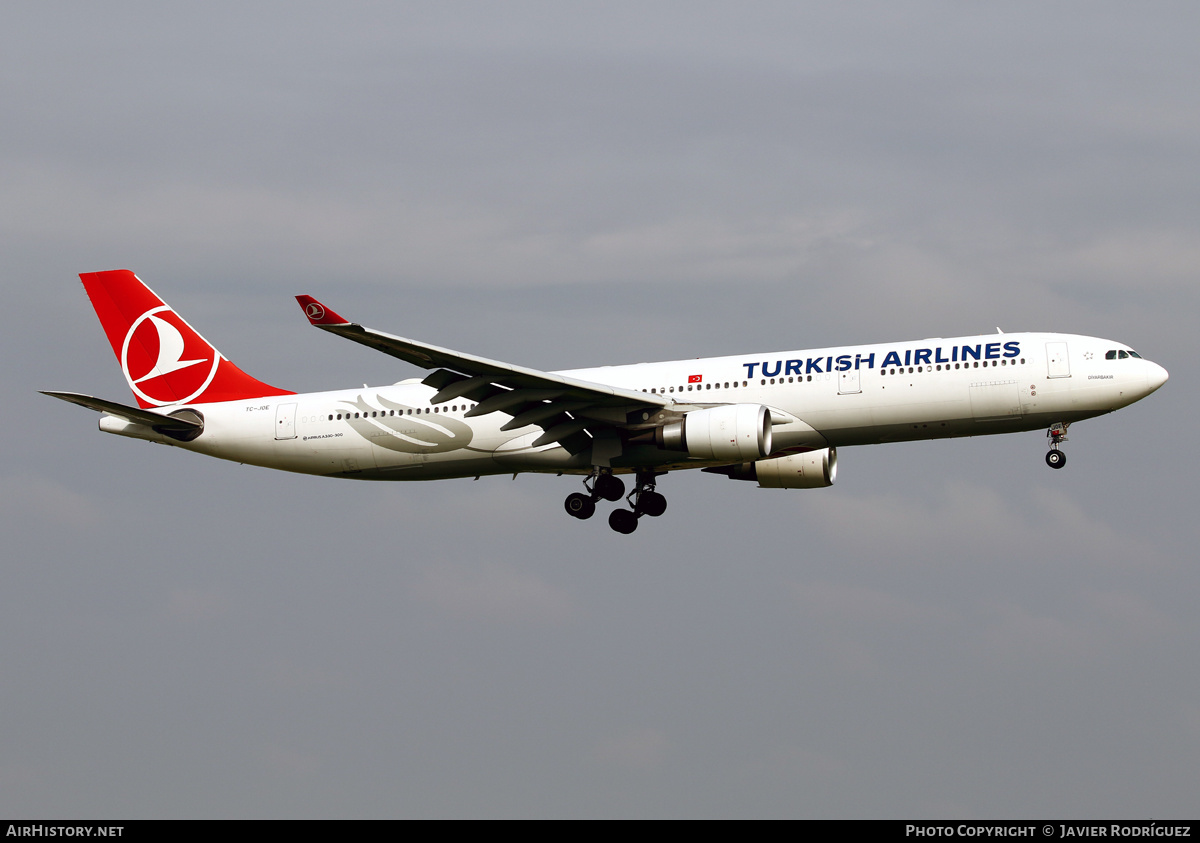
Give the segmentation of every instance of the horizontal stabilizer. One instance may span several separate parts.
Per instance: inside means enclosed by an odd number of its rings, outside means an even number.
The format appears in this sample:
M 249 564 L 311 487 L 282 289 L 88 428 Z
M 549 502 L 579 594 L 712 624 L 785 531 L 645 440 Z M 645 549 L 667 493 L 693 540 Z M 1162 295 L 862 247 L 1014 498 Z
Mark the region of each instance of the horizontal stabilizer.
M 72 392 L 42 391 L 40 393 L 94 410 L 118 417 L 134 423 L 146 425 L 164 431 L 190 431 L 202 429 L 202 423 L 188 419 L 170 416 Z

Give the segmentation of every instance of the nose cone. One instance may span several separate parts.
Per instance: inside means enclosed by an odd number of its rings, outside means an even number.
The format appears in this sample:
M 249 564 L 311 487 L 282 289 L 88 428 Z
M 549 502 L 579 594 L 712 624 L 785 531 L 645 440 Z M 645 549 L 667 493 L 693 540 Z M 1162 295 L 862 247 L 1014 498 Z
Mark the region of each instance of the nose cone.
M 1167 371 L 1164 367 L 1147 360 L 1146 374 L 1147 394 L 1151 393 L 1161 387 L 1167 381 L 1169 376 Z

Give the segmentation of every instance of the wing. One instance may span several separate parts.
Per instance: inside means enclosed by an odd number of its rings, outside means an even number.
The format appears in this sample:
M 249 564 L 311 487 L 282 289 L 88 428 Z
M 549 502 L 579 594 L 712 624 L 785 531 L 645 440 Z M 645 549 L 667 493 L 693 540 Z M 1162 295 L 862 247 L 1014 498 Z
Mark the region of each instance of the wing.
M 578 453 L 590 446 L 591 438 L 605 429 L 642 427 L 647 413 L 665 407 L 667 402 L 662 396 L 587 381 L 487 359 L 380 332 L 346 320 L 308 295 L 296 297 L 312 325 L 432 371 L 422 382 L 437 390 L 430 402 L 438 404 L 462 397 L 477 403 L 466 415 L 472 417 L 499 411 L 513 417 L 500 429 L 513 430 L 529 425 L 540 426 L 545 432 L 532 443 L 534 448 L 557 441 L 571 453 Z

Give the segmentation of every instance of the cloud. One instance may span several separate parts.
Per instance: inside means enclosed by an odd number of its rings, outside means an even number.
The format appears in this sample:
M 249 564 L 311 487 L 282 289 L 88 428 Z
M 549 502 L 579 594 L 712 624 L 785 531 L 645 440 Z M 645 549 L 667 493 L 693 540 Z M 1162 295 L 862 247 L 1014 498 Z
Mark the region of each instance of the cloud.
M 658 729 L 644 728 L 609 737 L 603 740 L 596 746 L 595 757 L 603 763 L 629 770 L 649 770 L 660 766 L 665 759 L 669 746 L 669 742 L 665 733 Z
M 321 767 L 321 759 L 316 755 L 285 747 L 274 745 L 262 749 L 259 754 L 260 763 L 273 773 L 296 778 L 308 778 L 317 774 Z
M 887 560 L 886 564 L 955 565 L 999 557 L 1007 563 L 1032 556 L 1124 569 L 1161 565 L 1164 561 L 1154 545 L 1086 512 L 1084 507 L 1067 494 L 1040 486 L 1027 493 L 1028 511 L 1021 510 L 995 490 L 971 484 L 947 482 L 938 500 L 918 499 L 893 494 L 853 496 L 814 496 L 811 506 L 815 516 L 814 523 L 848 552 L 874 559 Z
M 921 605 L 890 593 L 874 589 L 827 582 L 796 584 L 792 586 L 794 597 L 804 615 L 823 624 L 834 623 L 857 627 L 865 625 L 922 625 L 956 620 L 956 616 L 934 607 Z
M 1086 276 L 1091 283 L 1099 283 L 1144 294 L 1147 287 L 1163 290 L 1182 289 L 1191 292 L 1195 285 L 1196 268 L 1200 265 L 1200 238 L 1197 231 L 1165 228 L 1144 230 L 1106 232 L 1103 237 L 1091 241 L 1072 251 L 1065 253 L 1055 262 L 1061 273 L 1068 271 L 1077 276 Z
M 101 523 L 102 518 L 101 511 L 91 499 L 48 479 L 31 476 L 8 476 L 0 479 L 0 508 L 5 518 L 27 530 L 35 524 L 42 528 L 55 527 L 77 530 L 82 530 L 94 527 Z
M 418 597 L 441 611 L 458 618 L 504 624 L 560 625 L 574 614 L 574 603 L 565 591 L 549 584 L 534 575 L 502 562 L 485 561 L 469 565 L 450 562 L 445 562 L 428 567 L 418 577 L 413 589 Z
M 1098 641 L 1080 624 L 1056 617 L 1036 614 L 1020 606 L 1009 604 L 992 606 L 981 618 L 982 654 L 1010 664 L 1015 670 L 1027 669 L 1035 665 L 1074 663 L 1095 658 L 1103 652 Z
M 163 611 L 165 615 L 178 621 L 190 623 L 208 621 L 226 614 L 229 610 L 229 600 L 217 590 L 180 588 L 172 591 L 168 596 Z

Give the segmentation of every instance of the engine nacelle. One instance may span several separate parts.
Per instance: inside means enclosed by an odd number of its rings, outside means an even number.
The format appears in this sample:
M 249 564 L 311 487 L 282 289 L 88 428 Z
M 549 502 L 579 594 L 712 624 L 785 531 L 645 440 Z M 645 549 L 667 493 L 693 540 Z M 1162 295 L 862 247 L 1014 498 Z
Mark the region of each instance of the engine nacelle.
M 769 455 L 772 448 L 771 414 L 765 406 L 756 404 L 739 404 L 687 412 L 681 421 L 666 425 L 656 430 L 655 439 L 658 446 L 668 450 L 687 452 L 691 457 L 700 459 L 753 461 Z
M 837 458 L 836 449 L 832 447 L 783 457 L 755 462 L 755 469 L 759 486 L 763 488 L 783 488 L 792 489 L 829 487 L 835 482 L 837 470 Z
M 803 453 L 765 460 L 758 460 L 737 465 L 703 469 L 707 472 L 722 474 L 734 480 L 757 481 L 761 488 L 821 488 L 833 485 L 837 471 L 837 459 L 836 448 L 826 448 Z

